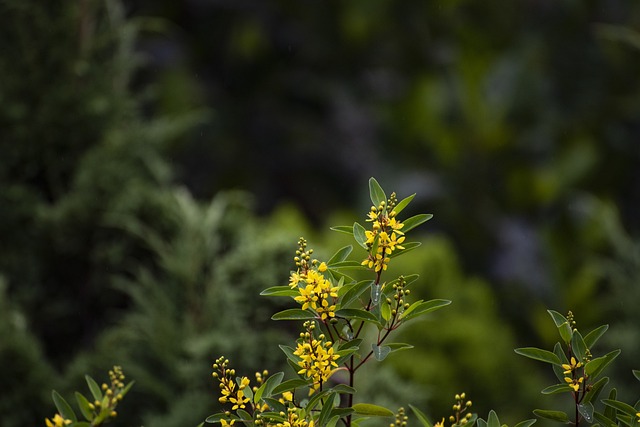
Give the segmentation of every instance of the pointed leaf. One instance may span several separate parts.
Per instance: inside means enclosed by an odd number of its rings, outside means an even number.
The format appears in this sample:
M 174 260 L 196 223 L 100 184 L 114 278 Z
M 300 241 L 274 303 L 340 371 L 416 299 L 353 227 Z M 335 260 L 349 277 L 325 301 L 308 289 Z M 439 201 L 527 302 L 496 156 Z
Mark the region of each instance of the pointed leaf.
M 617 409 L 611 406 L 606 406 L 603 414 L 606 418 L 614 420 L 616 419 Z M 617 390 L 614 388 L 612 388 L 609 393 L 608 399 L 611 400 L 616 400 L 617 396 Z
M 513 427 L 529 427 L 535 423 L 536 423 L 537 420 L 535 419 L 530 419 L 519 422 Z
M 346 234 L 351 235 L 353 235 L 353 227 L 351 226 L 332 226 L 334 227 L 330 227 L 330 230 Z
M 605 427 L 618 427 L 617 423 L 613 421 L 603 414 L 598 412 L 594 412 L 594 418 L 601 424 Z
M 592 377 L 597 377 L 621 352 L 621 350 L 615 350 L 603 356 L 593 359 L 585 365 L 585 373 Z
M 608 325 L 603 325 L 588 333 L 584 338 L 585 345 L 590 349 L 594 346 L 599 339 L 608 329 Z
M 571 346 L 572 350 L 579 362 L 584 362 L 584 358 L 586 353 L 587 348 L 583 338 L 579 331 L 575 330 L 572 335 Z
M 341 299 L 341 307 L 346 308 L 360 297 L 365 291 L 369 289 L 374 282 L 370 280 L 366 280 L 357 283 L 350 288 Z
M 624 413 L 628 415 L 634 416 L 638 411 L 632 406 L 620 401 L 609 399 L 605 399 L 601 401 L 606 405 Z
M 403 211 L 406 207 L 413 199 L 416 195 L 416 193 L 413 194 L 405 198 L 396 204 L 396 205 L 393 209 L 393 211 L 397 214 L 398 214 Z
M 410 305 L 411 306 L 401 314 L 400 319 L 405 320 L 405 321 L 410 319 L 436 310 L 451 304 L 451 300 L 437 299 L 426 301 L 419 301 Z
M 317 318 L 317 315 L 309 311 L 300 309 L 287 309 L 273 315 L 271 318 L 273 320 L 308 320 Z
M 609 377 L 603 377 L 592 385 L 590 390 L 586 394 L 583 399 L 583 403 L 596 401 L 604 387 L 609 381 Z
M 568 392 L 572 391 L 571 387 L 569 387 L 569 385 L 565 383 L 566 384 L 558 384 L 547 387 L 540 392 L 543 394 L 555 394 L 564 392 Z
M 534 414 L 539 417 L 556 421 L 563 423 L 570 423 L 568 415 L 562 411 L 548 410 L 534 409 Z
M 487 427 L 501 427 L 498 416 L 494 410 L 491 410 L 488 415 L 487 422 Z
M 55 405 L 59 413 L 63 418 L 71 420 L 73 422 L 77 422 L 77 417 L 75 413 L 71 407 L 61 395 L 53 389 L 52 394 L 52 398 Z
M 365 249 L 368 249 L 366 242 L 367 242 L 367 238 L 365 232 L 366 231 L 364 227 L 357 222 L 354 222 L 353 227 L 353 234 L 354 238 L 359 245 Z
M 406 253 L 421 246 L 421 242 L 405 242 L 407 243 L 402 243 L 403 248 L 405 249 L 398 249 L 393 252 L 387 257 L 392 258 Z
M 88 375 L 85 375 L 85 379 L 87 383 L 94 400 L 102 401 L 102 392 L 100 387 L 93 378 Z
M 272 393 L 273 393 L 273 389 L 281 383 L 284 376 L 284 372 L 279 372 L 274 374 L 267 379 L 258 389 L 255 394 L 254 399 L 254 403 L 258 403 L 262 397 L 271 397 Z
M 283 393 L 287 391 L 292 391 L 296 389 L 296 388 L 305 387 L 309 385 L 310 381 L 301 379 L 297 377 L 296 379 L 292 379 L 285 381 L 274 387 L 272 391 L 272 395 L 278 395 Z
M 560 359 L 553 353 L 546 350 L 541 349 L 532 347 L 528 347 L 524 348 L 520 348 L 513 350 L 518 354 L 536 360 L 557 365 L 561 365 Z
M 592 403 L 590 402 L 584 402 L 580 404 L 579 404 L 577 408 L 579 413 L 588 423 L 592 423 L 594 419 L 594 407 Z
M 360 320 L 364 321 L 377 323 L 378 321 L 375 315 L 368 311 L 359 309 L 352 309 L 346 308 L 344 309 L 340 309 L 335 312 L 336 317 L 339 317 L 347 319 L 351 319 Z
M 260 295 L 265 296 L 289 296 L 294 297 L 300 295 L 299 291 L 295 288 L 293 289 L 288 286 L 274 286 L 266 289 L 261 292 Z
M 352 387 L 345 384 L 339 384 L 330 389 L 337 393 L 344 394 L 354 394 L 356 393 L 356 389 Z
M 639 380 L 640 382 L 640 370 L 632 370 L 632 372 L 635 378 Z
M 390 347 L 386 346 L 379 346 L 375 344 L 372 344 L 372 350 L 374 357 L 377 361 L 381 361 L 385 359 L 391 351 Z
M 334 265 L 336 263 L 340 262 L 345 261 L 348 256 L 352 252 L 353 248 L 350 244 L 340 249 L 327 261 L 327 265 L 330 266 Z
M 395 415 L 393 412 L 388 409 L 378 405 L 363 403 L 357 403 L 352 406 L 356 414 L 368 416 L 372 416 L 391 417 Z
M 91 421 L 94 417 L 93 411 L 91 410 L 89 401 L 80 393 L 76 391 L 75 394 L 76 400 L 82 414 L 86 420 Z
M 410 404 L 409 405 L 410 408 L 416 416 L 420 423 L 421 423 L 422 427 L 433 427 L 433 426 L 424 413 L 414 406 Z
M 383 201 L 386 205 L 387 198 L 385 193 L 375 178 L 371 177 L 369 180 L 369 186 L 370 198 L 374 206 L 378 207 Z
M 558 358 L 561 362 L 561 364 L 568 364 L 569 362 L 560 343 L 558 341 L 554 346 L 553 352 Z M 564 376 L 565 378 L 564 369 L 561 365 L 556 365 L 552 365 L 552 369 L 560 382 L 564 382 Z
M 571 343 L 572 333 L 572 329 L 567 320 L 563 315 L 556 311 L 552 310 L 547 310 L 551 316 L 558 330 L 563 341 L 567 344 Z
M 418 214 L 407 219 L 402 222 L 405 226 L 400 230 L 405 233 L 409 231 L 427 221 L 431 219 L 434 216 L 431 214 Z
M 279 345 L 280 349 L 284 352 L 288 359 L 293 362 L 295 367 L 296 367 L 296 373 L 299 369 L 299 368 L 297 364 L 300 360 L 300 358 L 294 354 L 294 349 L 288 346 L 283 345 Z
M 386 346 L 389 347 L 391 352 L 394 352 L 414 348 L 414 346 L 409 344 L 403 343 L 387 343 Z

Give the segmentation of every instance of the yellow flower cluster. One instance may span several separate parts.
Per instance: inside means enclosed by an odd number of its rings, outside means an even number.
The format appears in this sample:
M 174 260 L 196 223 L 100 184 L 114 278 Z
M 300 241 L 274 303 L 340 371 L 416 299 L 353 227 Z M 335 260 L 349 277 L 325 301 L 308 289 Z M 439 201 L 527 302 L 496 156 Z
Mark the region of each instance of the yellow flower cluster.
M 310 309 L 314 310 L 323 321 L 329 318 L 335 317 L 336 304 L 338 287 L 333 286 L 332 282 L 325 277 L 322 273 L 327 270 L 327 265 L 323 262 L 319 264 L 317 260 L 310 261 L 310 255 L 313 251 L 305 251 L 306 245 L 306 241 L 301 238 L 299 242 L 299 248 L 294 259 L 298 268 L 296 272 L 291 273 L 289 285 L 292 289 L 297 289 L 300 294 L 294 298 L 297 302 L 301 304 L 303 310 Z
M 305 322 L 306 332 L 300 334 L 300 339 L 294 352 L 294 354 L 300 358 L 298 364 L 301 368 L 298 373 L 308 378 L 312 378 L 314 383 L 310 391 L 310 394 L 320 389 L 322 385 L 330 378 L 334 371 L 338 366 L 336 362 L 340 355 L 334 353 L 333 343 L 325 340 L 324 334 L 320 334 L 317 339 L 312 335 L 316 325 L 310 321 Z
M 60 414 L 56 413 L 53 418 L 54 419 L 50 420 L 46 417 L 45 422 L 47 427 L 63 427 L 67 425 L 71 424 L 72 421 L 68 419 L 63 418 Z
M 375 248 L 375 253 L 371 253 L 361 264 L 371 268 L 378 272 L 381 270 L 386 270 L 390 260 L 389 256 L 397 249 L 405 249 L 402 245 L 405 239 L 404 233 L 400 230 L 404 227 L 404 224 L 396 219 L 396 213 L 393 209 L 396 203 L 396 196 L 393 192 L 388 203 L 383 202 L 378 206 L 372 206 L 368 215 L 367 221 L 372 223 L 372 230 L 365 230 L 366 243 L 370 249 Z
M 250 380 L 246 377 L 241 377 L 237 382 L 234 380 L 235 370 L 227 368 L 229 361 L 223 357 L 221 357 L 213 364 L 213 368 L 217 371 L 213 372 L 212 376 L 220 381 L 219 386 L 221 390 L 221 394 L 219 401 L 221 404 L 232 403 L 232 410 L 245 409 L 247 404 L 250 400 L 245 394 L 246 388 L 250 386 Z
M 584 380 L 583 376 L 578 377 L 575 373 L 579 368 L 583 366 L 582 362 L 578 362 L 575 357 L 571 357 L 570 364 L 562 364 L 562 367 L 564 370 L 563 374 L 568 375 L 564 379 L 573 390 L 577 392 Z

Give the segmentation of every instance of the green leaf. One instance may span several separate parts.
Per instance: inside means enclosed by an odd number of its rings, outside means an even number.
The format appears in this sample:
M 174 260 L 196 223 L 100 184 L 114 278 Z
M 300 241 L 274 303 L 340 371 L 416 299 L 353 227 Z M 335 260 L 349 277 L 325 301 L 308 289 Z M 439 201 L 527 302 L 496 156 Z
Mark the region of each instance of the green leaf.
M 594 346 L 599 339 L 608 329 L 608 325 L 603 325 L 588 333 L 584 338 L 585 345 L 590 349 Z
M 563 341 L 567 344 L 571 343 L 572 335 L 572 329 L 570 326 L 568 321 L 563 315 L 556 311 L 552 310 L 547 310 L 554 322 L 558 330 Z
M 422 427 L 433 427 L 432 423 L 430 422 L 424 413 L 414 406 L 410 404 L 409 405 L 410 408 L 416 416 L 420 423 L 421 423 Z
M 129 391 L 135 383 L 135 381 L 131 381 L 121 390 L 120 394 L 124 397 Z
M 344 394 L 354 394 L 356 393 L 356 389 L 352 387 L 345 384 L 337 384 L 337 385 L 331 388 L 331 390 L 337 393 Z
M 309 400 L 305 408 L 307 412 L 308 413 L 309 413 L 315 408 L 317 404 L 322 402 L 330 393 L 332 392 L 328 390 L 324 390 L 319 392 L 315 392 L 311 398 Z
M 570 423 L 568 415 L 562 411 L 548 410 L 535 409 L 533 412 L 536 416 L 547 419 L 564 423 Z
M 211 415 L 205 419 L 206 424 L 207 423 L 215 423 L 220 422 L 221 419 L 232 420 L 239 420 L 240 418 L 232 414 L 233 415 L 228 416 L 223 413 L 217 413 L 212 415 Z
M 272 375 L 265 381 L 263 383 L 260 387 L 256 392 L 254 398 L 254 403 L 258 403 L 262 397 L 271 397 L 272 393 L 273 393 L 273 389 L 281 383 L 284 376 L 284 372 L 279 372 Z
M 84 421 L 80 421 L 78 422 L 77 422 L 69 424 L 69 427 L 92 427 L 90 422 Z
M 356 414 L 360 415 L 371 416 L 391 417 L 395 415 L 393 412 L 388 409 L 381 406 L 372 404 L 364 403 L 357 403 L 352 406 Z
M 279 345 L 280 349 L 284 352 L 288 359 L 292 361 L 295 365 L 297 367 L 296 372 L 300 369 L 297 366 L 297 362 L 300 361 L 300 358 L 294 354 L 294 349 L 288 346 L 283 345 Z
M 402 232 L 406 233 L 414 228 L 431 219 L 434 216 L 431 214 L 418 214 L 407 219 L 401 222 L 405 225 L 401 229 Z
M 330 230 L 346 234 L 351 235 L 353 235 L 353 227 L 351 226 L 332 226 L 334 227 L 330 227 Z
M 640 382 L 640 370 L 632 370 L 632 372 L 636 379 L 638 379 Z
M 331 266 L 339 262 L 346 260 L 346 259 L 352 251 L 353 247 L 352 248 L 351 244 L 340 249 L 327 261 L 327 266 Z
M 374 206 L 378 207 L 383 201 L 386 205 L 387 198 L 385 193 L 375 178 L 371 177 L 369 180 L 369 188 L 370 198 Z
M 594 417 L 599 423 L 603 425 L 603 427 L 618 427 L 616 422 L 613 421 L 603 414 L 598 412 L 594 412 Z
M 296 388 L 305 387 L 309 385 L 311 381 L 301 379 L 297 377 L 296 379 L 292 379 L 285 381 L 274 387 L 272 391 L 272 395 L 278 395 L 283 393 L 287 391 L 292 391 L 296 389 Z
M 583 338 L 579 331 L 575 330 L 572 335 L 571 346 L 573 352 L 578 360 L 583 363 L 587 348 Z
M 636 412 L 639 412 L 635 408 L 630 405 L 626 404 L 626 403 L 615 400 L 609 399 L 602 399 L 602 403 L 619 411 L 631 416 L 635 416 Z
M 335 410 L 338 409 L 349 409 L 347 408 L 335 408 L 332 412 L 332 416 L 327 423 L 325 427 L 336 427 L 337 423 L 343 415 L 344 416 L 349 414 L 341 414 L 333 415 Z
M 382 319 L 386 322 L 388 322 L 391 317 L 391 310 L 390 305 L 383 301 L 380 305 L 380 311 Z
M 263 397 L 262 400 L 264 402 L 268 405 L 271 411 L 278 413 L 282 412 L 286 412 L 286 407 L 278 400 L 273 398 L 267 397 Z
M 248 421 L 253 421 L 253 417 L 246 411 L 242 409 L 238 409 L 236 412 L 240 418 L 241 420 Z
M 82 414 L 86 420 L 90 421 L 94 419 L 94 414 L 90 407 L 89 401 L 80 393 L 76 391 L 75 394 L 76 400 Z
M 396 250 L 392 253 L 388 255 L 389 258 L 393 258 L 395 257 L 406 253 L 421 246 L 421 242 L 405 242 L 407 243 L 402 243 L 403 248 L 405 249 L 398 249 Z
M 604 387 L 609 381 L 609 377 L 603 377 L 592 385 L 590 390 L 587 392 L 582 401 L 583 403 L 596 401 Z
M 536 423 L 537 420 L 535 419 L 530 419 L 519 422 L 513 427 L 529 427 L 535 423 Z
M 372 343 L 372 350 L 374 358 L 378 361 L 381 361 L 385 359 L 391 351 L 390 347 L 386 346 L 379 346 L 374 343 Z
M 347 319 L 353 319 L 365 321 L 370 322 L 378 323 L 378 320 L 374 314 L 365 310 L 359 309 L 355 309 L 346 308 L 335 311 L 335 316 Z
M 333 400 L 334 395 L 330 393 L 327 397 L 318 417 L 317 422 L 319 426 L 324 426 L 330 417 L 331 411 L 333 409 L 334 405 L 333 406 L 334 398 Z
M 362 293 L 369 289 L 374 282 L 370 280 L 364 280 L 366 281 L 361 281 L 352 286 L 344 295 L 341 299 L 340 303 L 342 308 L 346 308 L 352 303 L 358 299 Z
M 487 422 L 487 427 L 501 427 L 498 416 L 494 410 L 491 410 L 488 415 Z
M 540 392 L 543 394 L 555 394 L 564 392 L 568 392 L 572 391 L 571 387 L 569 387 L 566 383 L 564 384 L 558 384 L 547 387 Z
M 562 364 L 568 364 L 569 362 L 560 343 L 558 341 L 554 346 L 553 352 L 558 358 Z M 558 379 L 558 381 L 563 382 L 565 377 L 564 370 L 561 365 L 557 365 L 553 364 L 552 368 L 555 374 Z
M 482 419 L 478 419 L 477 422 L 477 427 L 487 427 L 487 423 L 486 421 Z
M 604 412 L 604 416 L 609 419 L 615 420 L 616 419 L 617 409 L 611 406 L 606 406 Z M 612 388 L 609 393 L 608 399 L 611 400 L 616 400 L 617 396 L 617 390 L 614 388 Z
M 418 316 L 431 312 L 451 304 L 451 301 L 442 299 L 433 299 L 435 300 L 423 301 L 419 301 L 415 302 L 407 309 L 401 314 L 400 319 L 405 320 L 405 321 Z
M 518 348 L 513 350 L 518 354 L 532 359 L 549 363 L 556 365 L 561 365 L 560 359 L 553 353 L 546 350 L 541 349 L 532 347 L 527 347 L 525 348 Z
M 55 405 L 59 413 L 63 418 L 71 420 L 73 422 L 77 422 L 77 417 L 75 413 L 71 407 L 61 395 L 57 391 L 53 390 L 52 393 L 52 398 Z
M 365 232 L 366 231 L 364 227 L 357 222 L 354 222 L 353 227 L 353 234 L 354 238 L 359 245 L 365 249 L 369 250 L 368 249 L 366 242 L 367 242 L 367 238 Z
M 416 195 L 416 193 L 413 194 L 405 198 L 396 204 L 396 205 L 393 209 L 393 211 L 397 214 L 398 214 L 403 211 L 406 207 L 413 199 Z
M 409 344 L 403 343 L 387 343 L 386 346 L 389 347 L 391 352 L 394 352 L 414 348 L 414 346 Z
M 94 379 L 88 375 L 85 375 L 85 379 L 88 385 L 90 391 L 95 401 L 96 400 L 101 401 L 103 396 L 102 392 L 100 387 Z
M 593 359 L 585 365 L 585 373 L 591 377 L 596 377 L 601 374 L 604 369 L 621 353 L 621 350 L 615 350 L 603 356 Z
M 579 412 L 588 423 L 592 423 L 594 418 L 594 407 L 592 403 L 590 402 L 584 402 L 580 404 L 579 404 L 577 408 Z
M 288 286 L 274 286 L 266 289 L 261 292 L 260 295 L 265 296 L 289 296 L 294 297 L 300 294 L 297 289 L 293 289 Z
M 306 310 L 298 309 L 287 309 L 273 315 L 271 318 L 273 320 L 308 320 L 317 318 L 316 314 Z

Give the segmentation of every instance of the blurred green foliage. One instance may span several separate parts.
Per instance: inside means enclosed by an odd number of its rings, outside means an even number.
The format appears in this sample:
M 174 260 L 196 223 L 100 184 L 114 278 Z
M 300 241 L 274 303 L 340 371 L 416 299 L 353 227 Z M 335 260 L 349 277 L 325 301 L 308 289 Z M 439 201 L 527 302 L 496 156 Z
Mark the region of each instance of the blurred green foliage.
M 406 333 L 420 344 L 400 361 L 388 360 L 382 378 L 367 378 L 369 394 L 379 397 L 380 383 L 393 384 L 399 405 L 414 395 L 418 405 L 437 411 L 463 388 L 480 408 L 496 408 L 508 420 L 526 417 L 520 411 L 536 405 L 512 405 L 513 389 L 528 404 L 539 386 L 510 350 L 526 342 L 545 347 L 555 339 L 555 330 L 549 327 L 546 309 L 573 310 L 585 329 L 610 322 L 607 346 L 623 348 L 613 378 L 620 384 L 640 355 L 637 299 L 640 167 L 640 49 L 640 3 L 623 1 L 485 2 L 466 0 L 434 2 L 377 0 L 341 2 L 230 0 L 203 2 L 88 0 L 77 1 L 0 0 L 0 273 L 5 278 L 0 294 L 0 399 L 4 426 L 35 425 L 47 415 L 48 389 L 82 389 L 82 375 L 119 363 L 136 383 L 116 422 L 167 426 L 198 422 L 215 402 L 208 377 L 213 355 L 224 351 L 242 370 L 278 369 L 279 354 L 264 345 L 284 338 L 289 331 L 270 329 L 265 322 L 274 308 L 256 293 L 286 279 L 290 254 L 299 235 L 314 237 L 319 255 L 342 239 L 326 229 L 342 222 L 339 209 L 364 214 L 368 208 L 362 188 L 371 174 L 402 196 L 417 192 L 414 209 L 436 214 L 423 247 L 407 260 L 407 270 L 420 272 L 423 296 L 453 299 L 446 327 L 431 331 L 427 322 Z

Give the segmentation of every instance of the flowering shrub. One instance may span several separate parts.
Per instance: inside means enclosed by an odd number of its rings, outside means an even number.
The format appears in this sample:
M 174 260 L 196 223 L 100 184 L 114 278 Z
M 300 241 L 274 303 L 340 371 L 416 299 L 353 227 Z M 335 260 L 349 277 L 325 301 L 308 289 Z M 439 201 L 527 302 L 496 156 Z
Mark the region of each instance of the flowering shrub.
M 395 258 L 421 245 L 407 240 L 408 232 L 432 218 L 429 213 L 403 218 L 402 214 L 415 195 L 399 200 L 394 192 L 388 197 L 375 179 L 369 180 L 369 191 L 372 204 L 365 221 L 366 227 L 356 221 L 352 226 L 338 226 L 331 229 L 352 236 L 361 254 L 352 259 L 353 246 L 344 246 L 327 260 L 316 260 L 304 237 L 300 238 L 294 258 L 295 268 L 290 274 L 289 283 L 265 289 L 260 295 L 289 298 L 296 306 L 273 314 L 272 320 L 301 322 L 302 328 L 294 345 L 279 345 L 294 375 L 286 380 L 284 371 L 269 375 L 268 371 L 256 373 L 253 382 L 248 376 L 238 375 L 227 358 L 219 357 L 213 365 L 213 377 L 219 386 L 221 411 L 207 417 L 205 423 L 220 423 L 223 427 L 240 424 L 252 427 L 352 427 L 372 417 L 396 417 L 389 427 L 406 427 L 408 418 L 403 407 L 394 412 L 376 404 L 356 401 L 356 374 L 366 362 L 383 360 L 392 353 L 412 348 L 411 344 L 391 341 L 392 333 L 411 320 L 449 305 L 451 301 L 440 299 L 411 301 L 411 287 L 419 277 L 413 274 L 388 277 L 388 268 Z M 604 325 L 583 336 L 578 330 L 571 311 L 566 317 L 556 311 L 548 310 L 562 338 L 551 351 L 531 347 L 515 349 L 518 354 L 550 364 L 559 382 L 542 390 L 543 394 L 570 396 L 575 410 L 572 415 L 556 410 L 534 410 L 538 417 L 576 426 L 586 423 L 608 427 L 617 426 L 640 427 L 640 401 L 633 406 L 618 400 L 615 388 L 610 390 L 606 399 L 598 399 L 610 380 L 602 375 L 605 368 L 621 353 L 619 349 L 598 357 L 592 354 L 592 348 L 609 327 Z M 68 403 L 55 390 L 52 397 L 59 413 L 45 420 L 47 427 L 75 427 L 98 426 L 117 416 L 115 408 L 133 384 L 125 385 L 121 368 L 109 370 L 110 384 L 100 387 L 87 375 L 86 380 L 94 400 L 90 401 L 76 392 L 77 403 L 86 421 L 79 421 Z M 495 411 L 490 411 L 485 421 L 470 411 L 472 403 L 463 392 L 455 395 L 451 415 L 433 424 L 419 408 L 408 405 L 422 427 L 473 427 L 503 427 Z M 528 418 L 514 427 L 530 427 L 537 420 Z M 634 376 L 640 380 L 640 371 L 633 371 Z

